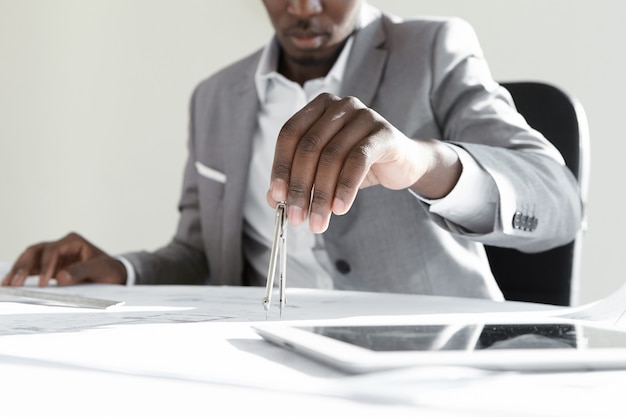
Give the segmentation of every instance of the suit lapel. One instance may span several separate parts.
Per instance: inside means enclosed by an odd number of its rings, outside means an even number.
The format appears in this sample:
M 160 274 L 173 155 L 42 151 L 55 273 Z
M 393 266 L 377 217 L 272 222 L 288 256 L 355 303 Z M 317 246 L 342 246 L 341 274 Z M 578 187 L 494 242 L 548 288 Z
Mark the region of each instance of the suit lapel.
M 224 140 L 224 156 L 228 162 L 225 166 L 229 185 L 238 189 L 247 183 L 248 168 L 252 150 L 252 138 L 256 127 L 259 105 L 252 73 L 233 85 L 232 93 L 228 98 L 228 102 L 221 104 L 226 108 L 233 109 L 228 113 L 227 125 L 223 127 L 223 132 L 228 132 Z
M 247 190 L 248 174 L 252 150 L 252 139 L 256 127 L 259 104 L 254 82 L 254 71 L 257 65 L 253 64 L 250 71 L 241 74 L 232 81 L 230 93 L 221 105 L 231 110 L 224 119 L 219 129 L 224 135 L 220 145 L 225 163 L 224 168 L 227 179 L 223 200 L 222 215 L 222 237 L 221 254 L 219 262 L 220 270 L 216 271 L 214 284 L 231 284 L 240 280 L 243 273 L 241 255 L 242 251 L 243 215 L 244 197 Z
M 379 86 L 387 59 L 387 51 L 384 45 L 386 37 L 380 13 L 376 10 L 365 10 L 368 14 L 364 18 L 368 23 L 358 31 L 355 37 L 353 47 L 344 76 L 341 96 L 353 96 L 358 98 L 367 106 L 371 105 Z

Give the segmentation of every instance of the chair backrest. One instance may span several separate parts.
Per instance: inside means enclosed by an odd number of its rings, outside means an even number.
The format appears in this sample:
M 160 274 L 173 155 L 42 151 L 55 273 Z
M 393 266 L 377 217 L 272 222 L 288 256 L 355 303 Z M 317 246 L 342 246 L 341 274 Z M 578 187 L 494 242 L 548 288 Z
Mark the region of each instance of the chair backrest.
M 576 305 L 578 301 L 582 242 L 582 235 L 585 228 L 584 223 L 581 231 L 574 241 L 548 251 L 530 254 L 511 249 L 487 246 L 486 250 L 493 273 L 504 295 L 506 300 L 524 301 L 558 305 Z M 567 165 L 579 182 L 583 202 L 586 207 L 589 172 L 589 136 L 586 116 L 583 108 L 578 100 L 558 87 L 540 82 L 506 82 L 501 84 L 510 91 L 517 108 L 531 126 L 539 131 L 559 149 L 563 156 Z

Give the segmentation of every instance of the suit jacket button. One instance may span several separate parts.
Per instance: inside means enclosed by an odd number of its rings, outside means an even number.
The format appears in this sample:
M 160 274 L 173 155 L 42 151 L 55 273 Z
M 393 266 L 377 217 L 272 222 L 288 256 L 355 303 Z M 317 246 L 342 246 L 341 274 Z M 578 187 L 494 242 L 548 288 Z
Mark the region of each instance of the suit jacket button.
M 518 212 L 515 212 L 512 220 L 512 224 L 515 229 L 521 229 L 522 227 L 522 216 L 523 216 L 521 212 L 517 211 Z
M 529 229 L 529 216 L 525 215 L 522 215 L 521 222 L 521 229 L 525 231 L 528 231 Z
M 345 275 L 351 272 L 351 268 L 347 261 L 343 260 L 338 260 L 334 263 L 336 268 L 341 274 Z

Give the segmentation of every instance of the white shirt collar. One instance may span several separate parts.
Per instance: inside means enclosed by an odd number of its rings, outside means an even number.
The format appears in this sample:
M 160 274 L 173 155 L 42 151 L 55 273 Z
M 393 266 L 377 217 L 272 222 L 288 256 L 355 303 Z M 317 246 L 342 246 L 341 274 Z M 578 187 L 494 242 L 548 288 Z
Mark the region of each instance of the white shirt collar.
M 264 47 L 255 75 L 255 81 L 258 97 L 263 104 L 266 100 L 268 81 L 276 77 L 284 77 L 277 72 L 278 58 L 279 50 L 278 43 L 275 37 Z M 341 85 L 344 75 L 349 55 L 352 48 L 353 40 L 354 36 L 351 36 L 347 41 L 334 65 L 324 79 L 326 81 L 333 80 Z

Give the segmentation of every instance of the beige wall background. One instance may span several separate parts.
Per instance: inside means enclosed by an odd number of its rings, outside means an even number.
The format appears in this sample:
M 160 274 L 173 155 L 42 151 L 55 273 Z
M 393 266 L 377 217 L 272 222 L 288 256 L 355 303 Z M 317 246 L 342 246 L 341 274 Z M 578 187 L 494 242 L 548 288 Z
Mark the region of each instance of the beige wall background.
M 176 209 L 185 158 L 188 100 L 195 85 L 214 71 L 263 45 L 272 33 L 260 0 L 0 0 L 0 261 L 12 261 L 28 244 L 60 237 L 70 231 L 80 232 L 105 250 L 115 254 L 129 250 L 157 248 L 171 238 L 178 218 Z M 496 80 L 541 80 L 559 85 L 578 97 L 586 109 L 591 132 L 591 187 L 589 197 L 589 228 L 584 241 L 581 302 L 591 301 L 610 294 L 624 283 L 622 240 L 626 233 L 626 221 L 621 204 L 623 156 L 626 152 L 623 128 L 626 66 L 625 49 L 626 27 L 623 23 L 626 4 L 617 0 L 436 0 L 370 0 L 372 4 L 402 16 L 424 14 L 461 16 L 475 26 Z

